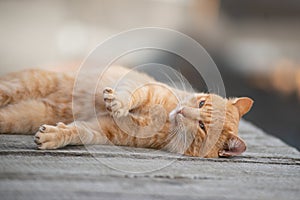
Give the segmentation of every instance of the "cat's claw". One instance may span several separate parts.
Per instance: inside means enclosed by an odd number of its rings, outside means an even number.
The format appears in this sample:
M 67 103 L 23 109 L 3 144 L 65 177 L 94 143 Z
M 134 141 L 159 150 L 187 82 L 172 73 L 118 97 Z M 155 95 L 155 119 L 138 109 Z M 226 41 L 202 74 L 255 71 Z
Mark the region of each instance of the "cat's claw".
M 105 105 L 108 112 L 114 117 L 118 118 L 123 117 L 128 115 L 129 111 L 127 108 L 125 108 L 123 103 L 117 97 L 117 96 L 112 88 L 107 87 L 107 88 L 104 89 L 103 94 Z
M 44 125 L 40 126 L 39 131 L 35 134 L 34 141 L 38 146 L 38 149 L 56 149 L 65 146 L 64 143 L 64 137 L 62 132 L 63 130 L 61 129 L 65 129 L 66 125 L 60 122 L 57 126 Z

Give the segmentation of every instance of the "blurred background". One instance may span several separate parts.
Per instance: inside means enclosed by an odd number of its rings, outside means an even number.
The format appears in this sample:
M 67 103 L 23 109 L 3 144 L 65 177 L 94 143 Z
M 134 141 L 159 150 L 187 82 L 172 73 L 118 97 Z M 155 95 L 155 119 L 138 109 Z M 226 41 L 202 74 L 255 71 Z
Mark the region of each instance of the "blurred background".
M 217 65 L 224 80 L 227 96 L 251 96 L 256 102 L 251 112 L 244 117 L 263 129 L 268 133 L 276 136 L 293 146 L 300 149 L 300 20 L 300 1 L 294 0 L 255 0 L 249 1 L 227 0 L 131 0 L 29 0 L 25 1 L 9 0 L 0 0 L 0 75 L 26 68 L 44 68 L 58 70 L 78 67 L 84 59 L 98 44 L 114 34 L 133 28 L 152 26 L 174 29 L 188 35 L 200 43 L 209 53 Z M 169 57 L 160 55 L 156 60 L 167 60 L 169 65 L 179 65 L 183 67 L 186 63 Z M 189 74 L 181 68 L 187 78 Z

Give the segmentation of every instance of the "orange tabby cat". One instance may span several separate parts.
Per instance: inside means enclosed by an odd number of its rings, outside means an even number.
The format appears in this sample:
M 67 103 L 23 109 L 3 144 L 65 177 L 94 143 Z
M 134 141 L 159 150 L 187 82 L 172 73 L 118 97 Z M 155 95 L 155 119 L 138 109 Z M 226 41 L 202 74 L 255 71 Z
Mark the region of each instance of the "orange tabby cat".
M 214 94 L 192 93 L 176 90 L 156 81 L 147 75 L 136 71 L 133 72 L 126 68 L 117 66 L 108 69 L 103 75 L 96 92 L 95 96 L 90 97 L 93 92 L 91 82 L 93 74 L 86 74 L 85 79 L 80 82 L 79 89 L 76 93 L 72 93 L 76 75 L 72 73 L 61 73 L 38 70 L 29 70 L 11 74 L 0 79 L 0 133 L 10 133 L 25 134 L 36 133 L 34 140 L 39 149 L 56 149 L 68 145 L 109 144 L 159 149 L 191 156 L 216 157 L 227 157 L 241 154 L 246 148 L 244 141 L 237 136 L 239 119 L 252 108 L 253 101 L 248 97 L 230 99 L 226 99 Z M 130 78 L 116 86 L 116 82 L 122 77 L 130 72 Z M 76 101 L 77 109 L 72 109 L 72 96 Z M 96 118 L 94 112 L 94 104 L 96 108 Z M 74 115 L 77 121 L 72 122 Z

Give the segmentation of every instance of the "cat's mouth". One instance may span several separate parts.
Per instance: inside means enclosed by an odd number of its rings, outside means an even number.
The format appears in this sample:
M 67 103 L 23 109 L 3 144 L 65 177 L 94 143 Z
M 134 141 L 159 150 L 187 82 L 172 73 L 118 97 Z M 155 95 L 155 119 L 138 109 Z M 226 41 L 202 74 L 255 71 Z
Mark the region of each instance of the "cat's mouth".
M 169 117 L 169 121 L 175 123 L 173 124 L 177 125 L 182 123 L 182 119 L 184 118 L 181 107 L 180 109 L 175 109 L 170 112 Z

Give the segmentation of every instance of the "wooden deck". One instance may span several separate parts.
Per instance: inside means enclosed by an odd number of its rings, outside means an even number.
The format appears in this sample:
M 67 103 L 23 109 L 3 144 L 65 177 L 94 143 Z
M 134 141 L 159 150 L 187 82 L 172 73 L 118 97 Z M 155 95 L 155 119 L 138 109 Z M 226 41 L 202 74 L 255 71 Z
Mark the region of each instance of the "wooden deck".
M 33 141 L 33 136 L 5 135 L 0 135 L 0 199 L 26 199 L 30 200 L 39 199 L 164 199 L 269 199 L 300 199 L 300 153 L 295 149 L 288 146 L 278 139 L 265 134 L 259 129 L 247 122 L 242 121 L 240 127 L 240 135 L 248 143 L 248 151 L 241 156 L 229 159 L 208 159 L 185 157 L 159 151 L 144 149 L 123 148 L 107 146 L 99 146 L 90 153 L 91 149 L 83 147 L 69 147 L 64 149 L 52 151 L 38 151 Z

